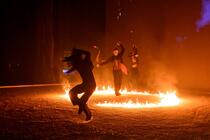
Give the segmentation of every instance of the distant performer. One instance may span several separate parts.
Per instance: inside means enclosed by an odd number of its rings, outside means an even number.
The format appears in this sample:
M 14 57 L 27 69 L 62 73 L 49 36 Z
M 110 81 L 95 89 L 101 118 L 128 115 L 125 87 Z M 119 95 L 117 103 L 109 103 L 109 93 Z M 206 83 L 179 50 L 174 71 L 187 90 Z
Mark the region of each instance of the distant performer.
M 123 63 L 123 55 L 125 51 L 125 50 L 122 44 L 118 42 L 114 48 L 112 54 L 113 52 L 113 55 L 107 59 L 106 60 L 102 60 L 102 61 L 98 63 L 97 67 L 99 67 L 101 65 L 108 64 L 106 63 L 113 62 L 113 70 L 114 84 L 115 94 L 116 96 L 120 96 L 121 95 L 120 91 L 122 83 L 122 73 L 123 73 L 127 75 L 128 71 L 127 73 L 127 69 L 126 67 Z
M 139 68 L 138 70 L 139 62 L 139 56 L 137 47 L 134 45 L 133 44 L 132 49 L 130 53 L 131 66 L 130 75 L 130 82 L 132 86 L 132 88 L 136 89 L 136 91 L 139 87 Z
M 87 102 L 90 97 L 94 91 L 96 87 L 96 84 L 94 76 L 92 71 L 93 69 L 93 65 L 91 60 L 91 56 L 89 52 L 75 48 L 73 48 L 72 53 L 72 55 L 68 57 L 64 57 L 66 58 L 62 61 L 69 63 L 68 64 L 71 68 L 65 73 L 70 73 L 75 70 L 77 70 L 79 73 L 82 79 L 82 83 L 72 88 L 69 93 L 70 98 L 73 105 L 78 105 L 79 107 L 78 114 L 80 114 L 83 112 L 85 113 L 86 117 L 86 121 L 90 120 L 92 117 L 92 115 L 88 107 Z M 81 94 L 79 93 L 84 93 L 81 98 L 78 98 L 78 94 Z

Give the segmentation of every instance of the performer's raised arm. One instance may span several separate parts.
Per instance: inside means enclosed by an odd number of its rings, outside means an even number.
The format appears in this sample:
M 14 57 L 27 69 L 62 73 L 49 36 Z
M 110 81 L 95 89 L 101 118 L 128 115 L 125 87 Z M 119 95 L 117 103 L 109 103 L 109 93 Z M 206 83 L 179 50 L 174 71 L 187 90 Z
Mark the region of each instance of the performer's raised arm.
M 99 64 L 99 65 L 103 65 L 111 62 L 115 59 L 114 58 L 113 56 L 109 57 L 108 59 L 104 60 L 102 60 Z

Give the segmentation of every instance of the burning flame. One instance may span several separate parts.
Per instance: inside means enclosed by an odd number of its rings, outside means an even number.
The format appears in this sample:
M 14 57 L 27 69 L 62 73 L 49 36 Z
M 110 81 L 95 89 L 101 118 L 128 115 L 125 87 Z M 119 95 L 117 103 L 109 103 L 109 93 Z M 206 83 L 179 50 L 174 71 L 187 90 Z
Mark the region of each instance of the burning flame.
M 148 100 L 146 103 L 142 103 L 138 101 L 136 102 L 129 100 L 126 102 L 119 102 L 105 101 L 101 103 L 101 102 L 96 103 L 95 105 L 101 107 L 105 107 L 124 108 L 152 108 L 163 107 L 176 106 L 180 104 L 180 100 L 176 95 L 176 91 L 172 91 L 153 93 L 155 94 L 148 92 L 129 91 L 126 89 L 124 89 L 120 91 L 121 95 L 122 96 L 126 97 L 128 95 L 135 95 L 139 97 L 140 96 L 151 96 L 156 97 L 160 99 L 158 103 L 148 103 Z M 93 96 L 106 96 L 115 95 L 114 89 L 109 86 L 107 87 L 103 86 L 102 88 L 97 87 L 94 93 L 93 92 Z M 69 92 L 70 86 L 68 86 L 64 88 L 66 95 L 65 93 L 65 98 L 68 98 L 69 100 Z
M 114 107 L 131 108 L 151 108 L 160 107 L 175 106 L 180 104 L 180 99 L 176 96 L 175 92 L 173 93 L 165 93 L 167 94 L 162 93 L 156 94 L 151 96 L 159 96 L 161 98 L 159 103 L 147 103 L 149 102 L 144 103 L 136 102 L 138 103 L 131 101 L 133 100 L 129 100 L 128 102 L 109 102 L 105 101 L 104 103 L 100 103 L 96 104 L 97 106 L 104 107 Z

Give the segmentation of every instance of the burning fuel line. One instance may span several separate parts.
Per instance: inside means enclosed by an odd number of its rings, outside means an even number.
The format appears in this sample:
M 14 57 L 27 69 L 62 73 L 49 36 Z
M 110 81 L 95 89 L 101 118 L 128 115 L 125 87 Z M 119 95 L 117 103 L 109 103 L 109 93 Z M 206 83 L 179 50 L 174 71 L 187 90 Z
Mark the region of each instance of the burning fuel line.
M 112 99 L 115 98 L 114 89 L 109 86 L 107 87 L 103 86 L 105 87 L 99 88 L 97 87 L 94 93 L 93 94 L 93 100 L 97 98 L 98 100 L 94 102 L 94 105 L 98 107 L 115 108 L 126 108 L 130 109 L 135 108 L 133 109 L 142 108 L 149 108 L 168 107 L 177 106 L 181 103 L 181 99 L 176 95 L 176 91 L 168 91 L 164 92 L 152 93 L 144 91 L 145 92 L 133 91 L 129 91 L 126 89 L 120 91 L 122 96 L 120 97 L 125 99 L 128 101 L 122 100 L 113 101 Z M 69 88 L 63 88 L 65 89 L 65 93 L 64 97 L 69 100 Z M 147 101 L 143 103 L 138 100 L 140 97 L 140 99 L 143 97 L 147 97 L 148 100 Z M 151 102 L 150 99 L 154 98 L 154 97 L 158 99 L 158 102 Z M 133 101 L 136 100 L 138 101 Z M 132 99 L 131 97 L 132 95 Z
M 165 94 L 161 93 L 160 94 L 148 95 L 146 96 L 155 96 L 159 98 L 160 100 L 159 102 L 155 103 L 149 103 L 148 101 L 145 103 L 138 102 L 134 102 L 131 100 L 130 100 L 126 102 L 115 102 L 105 101 L 101 103 L 102 102 L 97 103 L 96 106 L 103 107 L 121 108 L 152 108 L 163 107 L 167 107 L 176 106 L 180 104 L 180 99 L 175 95 L 177 94 L 169 93 Z
M 163 107 L 167 107 L 176 106 L 180 104 L 180 100 L 176 95 L 176 91 L 172 91 L 174 92 L 162 92 L 153 94 L 148 92 L 123 92 L 124 95 L 136 95 L 136 97 L 137 99 L 142 97 L 145 96 L 152 98 L 153 97 L 159 98 L 159 102 L 154 103 L 147 101 L 144 103 L 138 102 L 140 101 L 135 102 L 130 99 L 126 102 L 122 101 L 116 101 L 118 102 L 112 101 L 108 101 L 100 102 L 96 103 L 96 106 L 103 107 L 121 108 L 152 108 Z

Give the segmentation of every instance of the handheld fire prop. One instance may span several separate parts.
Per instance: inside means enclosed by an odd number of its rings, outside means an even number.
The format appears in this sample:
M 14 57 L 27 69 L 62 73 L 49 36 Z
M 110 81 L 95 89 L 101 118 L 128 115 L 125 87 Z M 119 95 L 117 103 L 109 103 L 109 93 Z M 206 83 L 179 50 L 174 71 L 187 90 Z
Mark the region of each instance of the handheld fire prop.
M 94 106 L 102 107 L 117 108 L 148 108 L 167 107 L 176 106 L 180 104 L 180 100 L 176 95 L 176 91 L 172 91 L 153 93 L 147 92 L 129 91 L 125 89 L 123 90 L 121 90 L 121 97 L 116 97 L 115 94 L 114 89 L 109 86 L 107 87 L 103 86 L 105 87 L 99 88 L 97 87 L 94 93 L 93 92 L 93 96 L 91 99 L 91 105 L 93 102 Z M 67 87 L 64 87 L 65 93 L 65 98 L 68 99 L 69 99 L 69 86 L 65 86 Z M 139 101 L 144 98 L 144 102 Z M 146 98 L 146 102 L 145 100 Z M 152 99 L 152 103 L 151 101 Z

